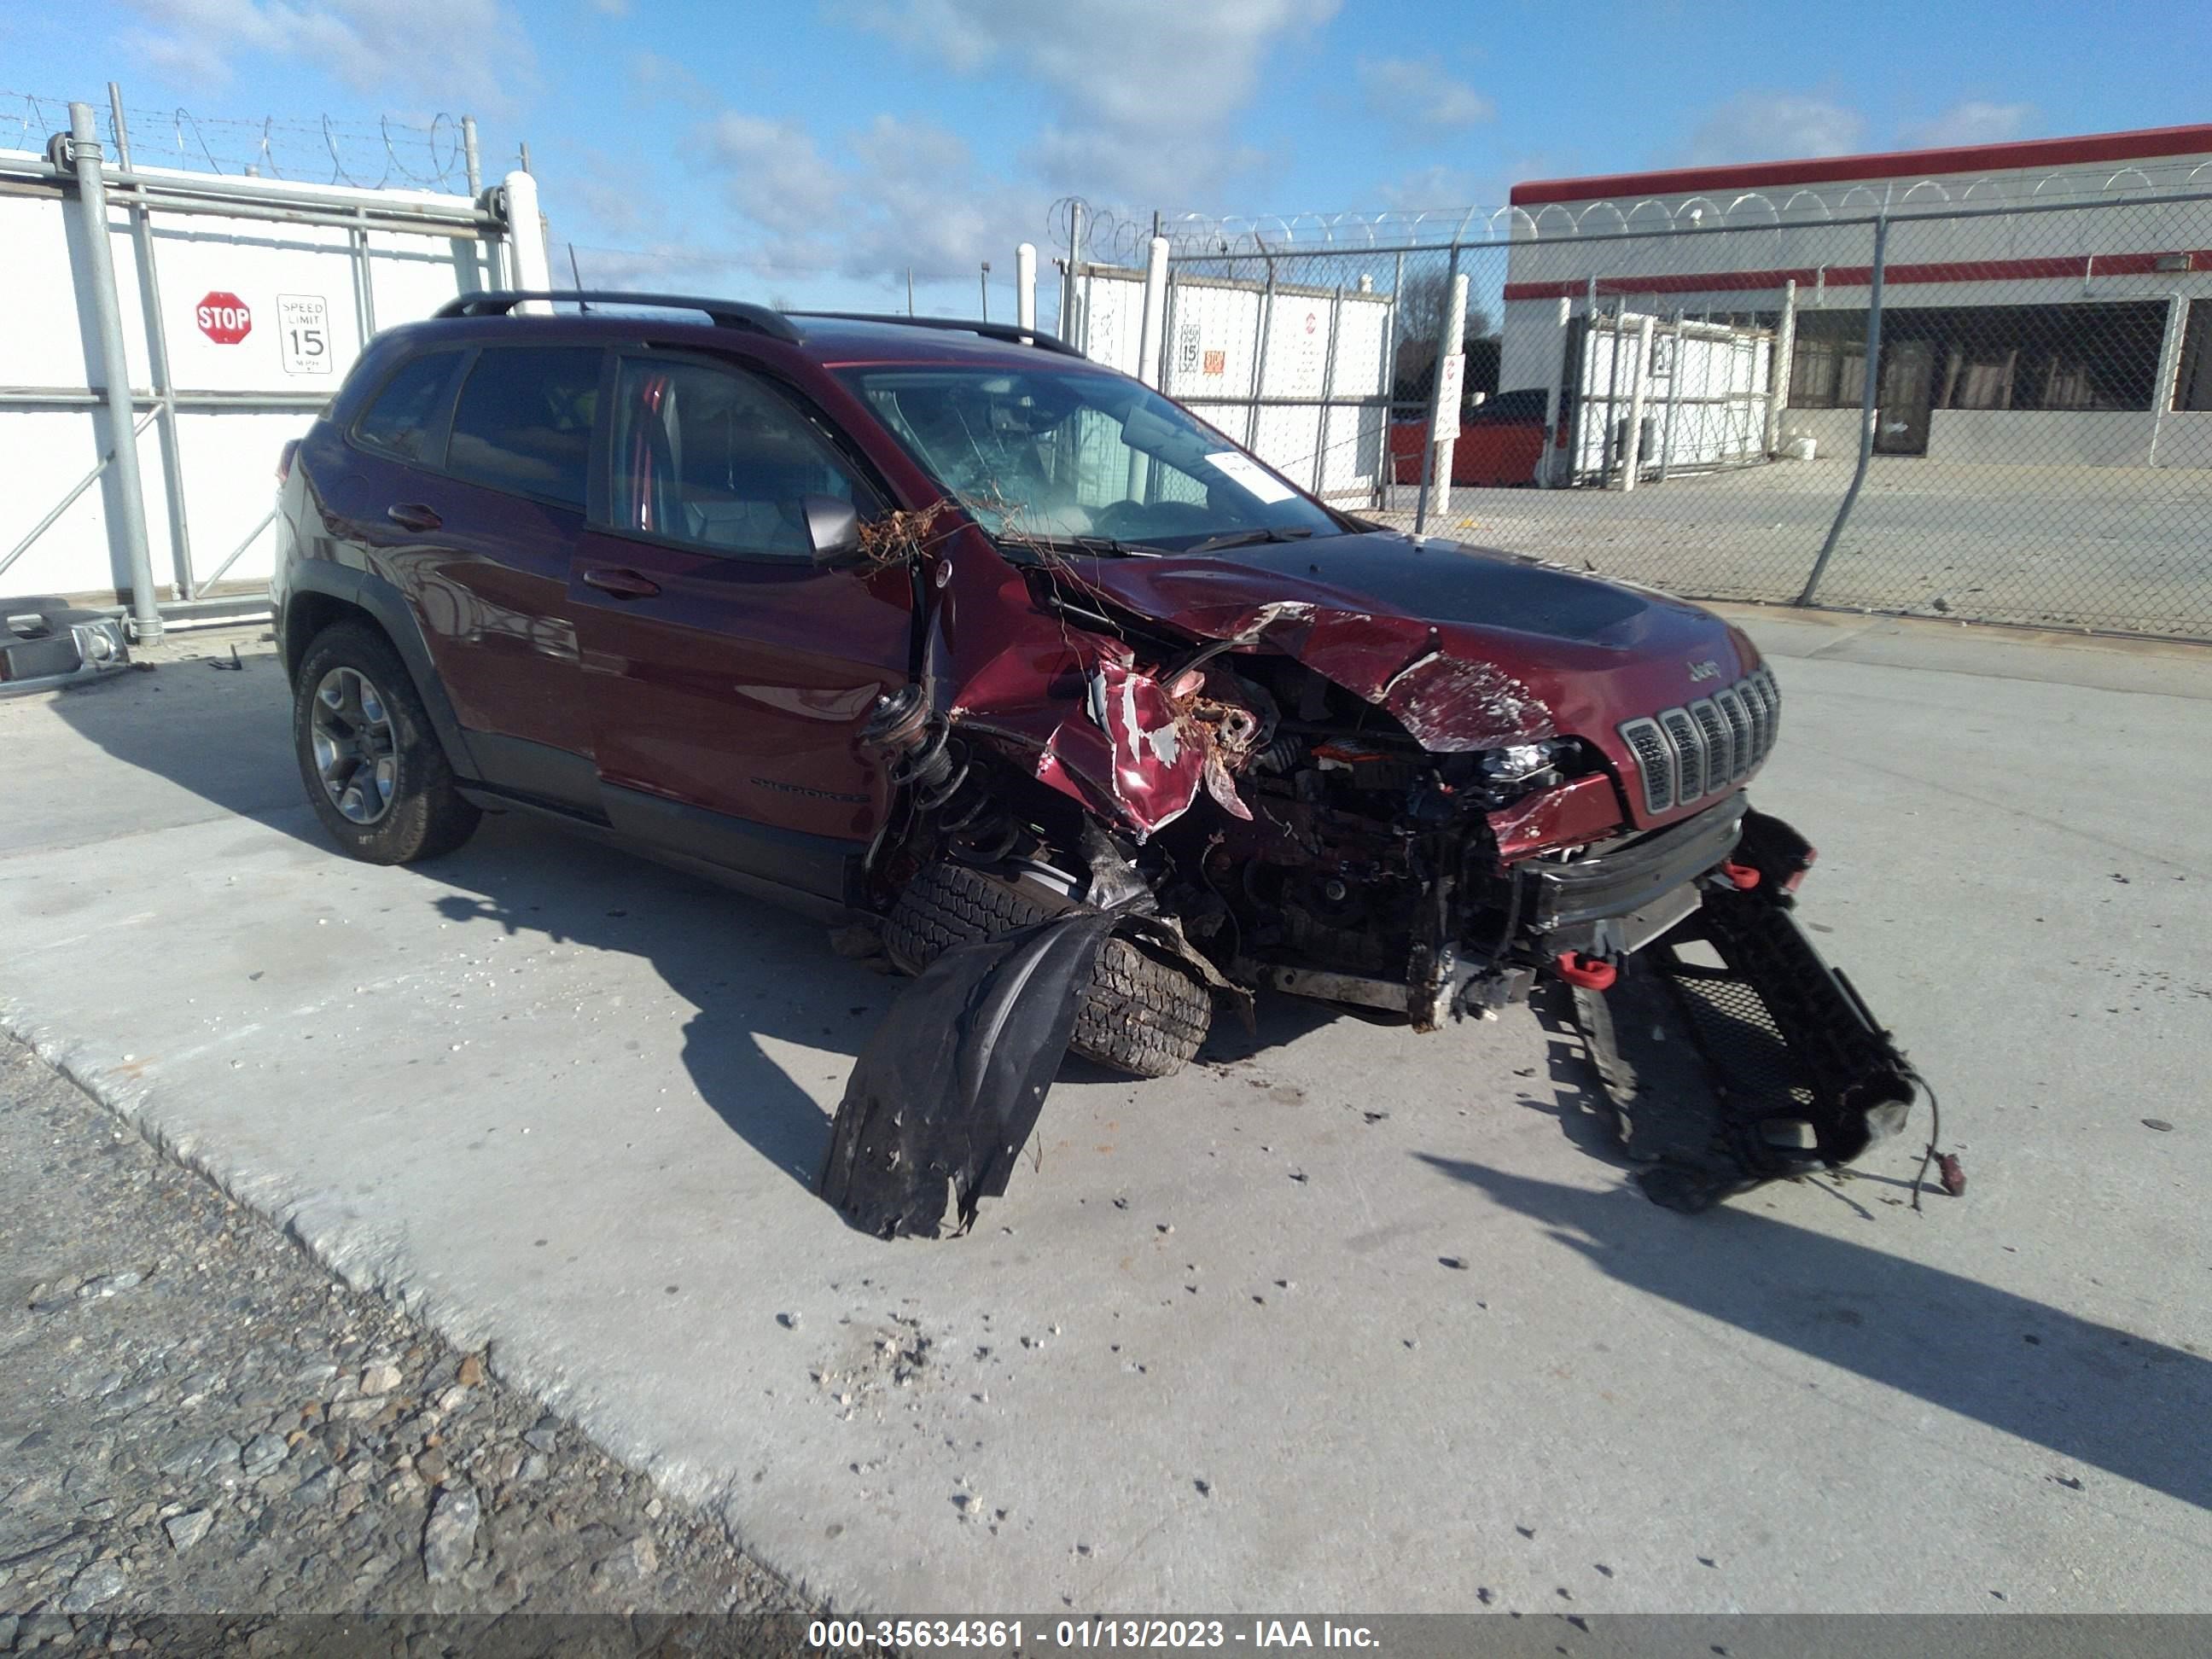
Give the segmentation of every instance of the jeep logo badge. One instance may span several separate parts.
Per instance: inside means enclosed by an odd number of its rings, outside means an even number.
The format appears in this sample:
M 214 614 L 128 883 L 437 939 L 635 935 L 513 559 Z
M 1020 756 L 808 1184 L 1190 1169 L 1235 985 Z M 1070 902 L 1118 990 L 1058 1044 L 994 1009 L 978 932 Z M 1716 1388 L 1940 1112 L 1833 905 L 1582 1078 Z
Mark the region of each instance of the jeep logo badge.
M 1717 662 L 1708 659 L 1690 664 L 1688 670 L 1690 680 L 1694 684 L 1717 678 L 1720 672 Z

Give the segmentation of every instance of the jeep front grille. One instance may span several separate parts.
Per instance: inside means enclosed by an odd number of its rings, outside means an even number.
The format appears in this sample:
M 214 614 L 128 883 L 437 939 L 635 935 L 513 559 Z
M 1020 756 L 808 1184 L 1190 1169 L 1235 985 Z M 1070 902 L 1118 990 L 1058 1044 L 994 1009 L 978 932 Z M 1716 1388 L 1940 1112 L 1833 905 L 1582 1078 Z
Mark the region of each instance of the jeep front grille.
M 1779 732 L 1778 689 L 1770 671 L 1763 667 L 1735 685 L 1690 703 L 1620 724 L 1618 732 L 1636 759 L 1646 812 L 1656 814 L 1719 792 L 1746 777 L 1765 761 Z

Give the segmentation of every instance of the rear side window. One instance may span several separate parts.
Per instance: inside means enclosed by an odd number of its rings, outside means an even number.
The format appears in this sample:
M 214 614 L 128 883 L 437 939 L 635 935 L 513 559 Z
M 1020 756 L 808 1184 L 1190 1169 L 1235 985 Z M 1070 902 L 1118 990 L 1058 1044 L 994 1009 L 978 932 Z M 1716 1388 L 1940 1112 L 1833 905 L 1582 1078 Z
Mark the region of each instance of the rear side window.
M 480 354 L 459 394 L 446 459 L 447 470 L 476 483 L 580 509 L 586 503 L 592 424 L 597 401 L 602 353 L 596 348 L 486 349 Z
M 458 350 L 428 354 L 407 362 L 393 374 L 357 422 L 355 430 L 360 441 L 409 461 L 432 459 L 426 451 L 428 437 L 441 419 L 453 378 L 463 358 Z

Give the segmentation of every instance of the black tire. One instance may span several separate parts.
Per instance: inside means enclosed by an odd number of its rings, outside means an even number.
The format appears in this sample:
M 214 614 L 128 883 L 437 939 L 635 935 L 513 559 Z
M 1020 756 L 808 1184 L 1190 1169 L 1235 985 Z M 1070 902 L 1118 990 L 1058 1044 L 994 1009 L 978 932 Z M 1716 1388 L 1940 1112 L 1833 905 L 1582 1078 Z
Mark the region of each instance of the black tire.
M 1209 988 L 1187 969 L 1163 961 L 1128 939 L 1109 937 L 1079 1003 L 1073 1049 L 1103 1066 L 1144 1079 L 1170 1076 L 1196 1054 L 1210 1028 L 1212 1000 Z M 927 866 L 900 895 L 884 924 L 884 949 L 897 965 L 913 974 L 955 945 L 1003 935 L 1046 918 L 1054 908 L 1007 882 L 956 862 L 940 861 Z
M 469 839 L 482 818 L 479 810 L 459 794 L 452 769 L 410 676 L 392 645 L 372 623 L 342 620 L 315 635 L 300 661 L 294 680 L 293 736 L 306 793 L 325 827 L 342 850 L 356 860 L 376 864 L 409 864 L 434 858 L 456 849 Z M 349 815 L 325 781 L 316 744 L 319 693 L 328 677 L 349 672 L 372 689 L 381 739 L 379 751 L 391 757 L 389 793 L 372 816 Z M 367 811 L 357 799 L 355 814 Z

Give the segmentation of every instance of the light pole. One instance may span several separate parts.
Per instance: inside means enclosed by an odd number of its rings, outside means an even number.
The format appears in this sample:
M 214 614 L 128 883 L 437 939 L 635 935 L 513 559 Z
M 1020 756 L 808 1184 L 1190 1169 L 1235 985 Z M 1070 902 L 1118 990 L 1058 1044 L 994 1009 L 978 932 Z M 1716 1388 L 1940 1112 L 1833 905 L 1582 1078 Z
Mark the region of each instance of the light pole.
M 988 278 L 991 269 L 990 262 L 987 259 L 981 262 L 980 283 L 981 301 L 981 319 L 988 322 Z

